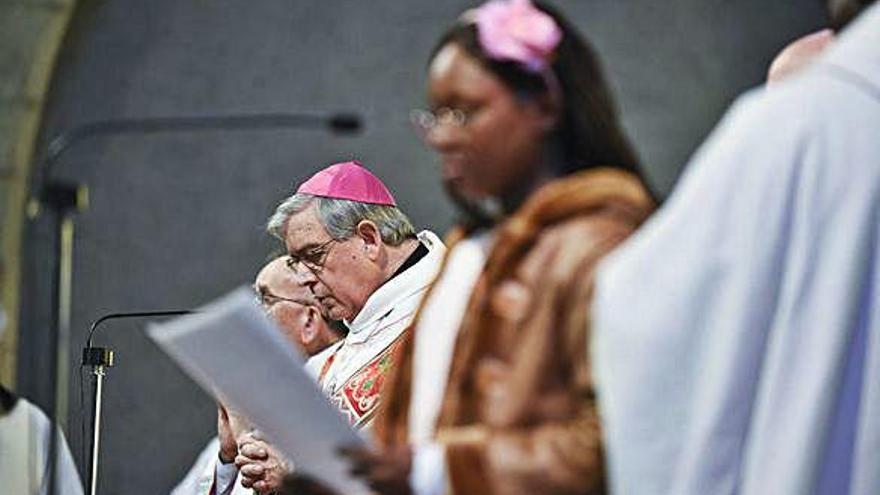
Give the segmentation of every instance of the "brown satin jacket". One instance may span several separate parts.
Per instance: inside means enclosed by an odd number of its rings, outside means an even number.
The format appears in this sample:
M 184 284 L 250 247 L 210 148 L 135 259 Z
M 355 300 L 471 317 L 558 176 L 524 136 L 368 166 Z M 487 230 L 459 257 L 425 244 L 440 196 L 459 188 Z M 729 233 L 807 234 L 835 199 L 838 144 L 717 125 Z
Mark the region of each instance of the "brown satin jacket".
M 437 425 L 436 440 L 445 447 L 450 491 L 458 495 L 604 493 L 604 475 L 601 434 L 587 352 L 592 279 L 598 261 L 628 236 L 646 219 L 655 205 L 638 178 L 616 169 L 595 169 L 558 179 L 542 187 L 514 214 L 497 228 L 496 241 L 471 296 L 455 346 L 446 392 Z M 387 385 L 385 401 L 373 427 L 377 438 L 384 445 L 406 444 L 411 380 L 414 331 L 399 348 L 399 364 Z

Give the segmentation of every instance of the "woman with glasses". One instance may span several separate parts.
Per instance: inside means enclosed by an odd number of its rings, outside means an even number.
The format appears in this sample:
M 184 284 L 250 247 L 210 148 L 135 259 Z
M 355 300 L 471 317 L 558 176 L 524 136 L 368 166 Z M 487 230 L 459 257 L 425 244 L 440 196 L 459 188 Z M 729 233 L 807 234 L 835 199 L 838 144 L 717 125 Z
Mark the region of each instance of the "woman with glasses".
M 413 119 L 428 145 L 440 154 L 442 179 L 461 214 L 443 270 L 422 307 L 411 338 L 402 345 L 399 364 L 374 425 L 379 451 L 349 450 L 354 471 L 363 475 L 374 490 L 385 493 L 533 494 L 602 492 L 604 484 L 601 436 L 586 348 L 591 281 L 597 262 L 637 228 L 654 206 L 638 170 L 637 160 L 622 131 L 597 58 L 585 41 L 556 10 L 525 0 L 495 0 L 465 14 L 442 37 L 429 59 L 427 92 L 430 110 L 412 112 Z

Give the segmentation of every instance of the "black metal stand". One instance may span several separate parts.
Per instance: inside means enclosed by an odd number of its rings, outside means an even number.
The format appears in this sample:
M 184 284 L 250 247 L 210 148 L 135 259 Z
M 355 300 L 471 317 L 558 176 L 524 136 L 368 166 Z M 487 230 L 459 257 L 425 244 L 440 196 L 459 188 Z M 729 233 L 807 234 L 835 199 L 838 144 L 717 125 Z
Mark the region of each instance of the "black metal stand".
M 114 365 L 114 353 L 112 349 L 99 347 L 89 347 L 83 348 L 82 365 L 92 366 L 92 373 L 94 377 L 92 422 L 93 430 L 90 453 L 91 458 L 89 476 L 89 495 L 97 495 L 97 488 L 100 444 L 103 382 L 107 369 Z
M 72 281 L 72 269 L 75 225 L 73 216 L 87 207 L 87 189 L 82 185 L 57 182 L 51 182 L 44 187 L 41 197 L 41 203 L 50 207 L 54 214 L 56 236 L 54 281 L 56 290 L 53 296 L 53 322 L 55 329 L 54 338 L 50 340 L 51 371 L 50 381 L 54 396 L 51 413 L 53 431 L 50 437 L 46 472 L 48 476 L 48 494 L 57 494 L 57 466 L 58 436 L 54 430 L 56 424 L 62 423 L 67 419 L 68 403 L 68 381 L 71 327 Z
M 82 365 L 91 367 L 94 378 L 92 419 L 93 431 L 90 449 L 90 465 L 88 481 L 90 495 L 97 495 L 97 490 L 100 454 L 101 422 L 104 378 L 109 368 L 115 364 L 115 355 L 112 349 L 105 347 L 96 347 L 92 345 L 94 335 L 101 324 L 107 320 L 138 318 L 151 318 L 177 316 L 192 314 L 193 310 L 165 310 L 163 311 L 113 313 L 102 316 L 92 324 L 82 354 Z

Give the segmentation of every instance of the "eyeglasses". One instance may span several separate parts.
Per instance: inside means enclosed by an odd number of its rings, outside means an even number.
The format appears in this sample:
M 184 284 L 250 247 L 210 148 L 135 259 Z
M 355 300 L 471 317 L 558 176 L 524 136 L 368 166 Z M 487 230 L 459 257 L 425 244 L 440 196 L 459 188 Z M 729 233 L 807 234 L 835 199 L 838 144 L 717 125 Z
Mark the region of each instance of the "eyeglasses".
M 427 134 L 438 127 L 446 125 L 456 128 L 461 128 L 466 126 L 469 122 L 473 112 L 460 109 L 447 107 L 443 107 L 433 111 L 422 109 L 415 109 L 410 112 L 410 121 L 421 133 Z
M 290 302 L 299 304 L 303 304 L 303 301 L 284 297 L 270 293 L 272 292 L 255 289 L 255 302 L 267 310 L 274 306 L 276 304 L 282 301 Z
M 336 239 L 331 239 L 326 242 L 317 246 L 307 248 L 304 253 L 289 253 L 286 262 L 287 267 L 292 270 L 297 271 L 297 265 L 302 264 L 314 273 L 318 273 L 323 270 L 327 258 L 332 247 L 332 243 L 340 242 Z

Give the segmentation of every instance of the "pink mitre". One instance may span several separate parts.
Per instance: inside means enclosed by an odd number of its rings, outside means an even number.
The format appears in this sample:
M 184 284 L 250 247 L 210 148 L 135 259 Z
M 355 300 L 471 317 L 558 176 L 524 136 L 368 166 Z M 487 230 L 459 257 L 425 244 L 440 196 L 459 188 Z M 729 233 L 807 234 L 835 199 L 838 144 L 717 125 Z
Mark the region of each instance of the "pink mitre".
M 767 79 L 768 84 L 776 83 L 803 69 L 816 59 L 835 39 L 833 31 L 829 29 L 824 29 L 799 38 L 786 46 L 775 58 L 771 64 Z
M 535 7 L 530 0 L 491 0 L 480 7 L 465 14 L 465 18 L 475 23 L 480 44 L 490 58 L 494 60 L 511 61 L 520 63 L 533 72 L 539 72 L 549 65 L 552 54 L 562 38 L 562 32 L 552 17 Z
M 396 202 L 389 190 L 379 179 L 365 168 L 360 162 L 356 160 L 334 164 L 318 172 L 299 186 L 296 192 L 334 199 L 340 199 L 387 206 L 396 206 Z

